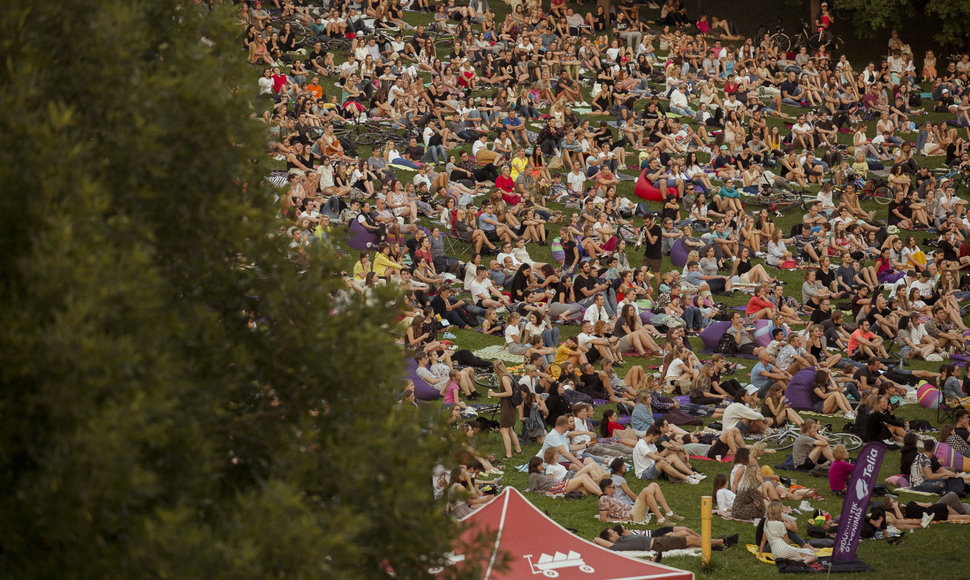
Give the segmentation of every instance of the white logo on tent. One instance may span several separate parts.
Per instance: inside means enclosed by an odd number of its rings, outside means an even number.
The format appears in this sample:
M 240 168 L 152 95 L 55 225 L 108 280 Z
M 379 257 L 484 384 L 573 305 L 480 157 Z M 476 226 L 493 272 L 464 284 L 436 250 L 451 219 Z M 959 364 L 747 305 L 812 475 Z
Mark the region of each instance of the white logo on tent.
M 567 555 L 557 551 L 553 556 L 542 553 L 534 564 L 532 561 L 532 554 L 522 556 L 528 560 L 533 574 L 542 574 L 551 578 L 555 578 L 560 575 L 556 570 L 564 568 L 573 568 L 577 567 L 583 572 L 588 573 L 592 573 L 596 570 L 585 563 L 580 554 L 574 551 L 570 551 Z

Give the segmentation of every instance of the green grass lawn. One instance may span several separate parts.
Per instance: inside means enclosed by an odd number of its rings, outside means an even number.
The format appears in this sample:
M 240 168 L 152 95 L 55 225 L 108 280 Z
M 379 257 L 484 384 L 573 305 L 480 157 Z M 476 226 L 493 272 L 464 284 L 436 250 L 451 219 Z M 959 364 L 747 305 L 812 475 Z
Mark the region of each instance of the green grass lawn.
M 933 525 L 930 529 L 906 535 L 904 544 L 895 547 L 876 541 L 861 542 L 858 555 L 878 571 L 860 576 L 870 578 L 918 578 L 922 577 L 961 578 L 970 577 L 967 570 L 964 544 L 970 535 L 970 526 Z M 777 573 L 773 567 L 759 562 L 740 546 L 725 552 L 715 552 L 709 569 L 702 570 L 700 559 L 687 557 L 665 559 L 666 563 L 695 572 L 699 578 L 710 579 L 771 576 Z M 576 529 L 579 535 L 589 540 L 605 526 L 593 517 L 597 514 L 595 497 L 576 500 L 553 499 L 527 494 L 528 498 L 562 525 Z M 700 530 L 700 496 L 710 493 L 714 473 L 729 472 L 729 466 L 712 462 L 695 462 L 695 466 L 710 477 L 697 486 L 662 483 L 663 490 L 672 508 L 687 518 L 684 525 Z M 827 491 L 827 481 L 799 473 L 794 478 L 802 485 L 818 488 L 826 498 L 811 504 L 837 514 L 842 502 Z M 727 522 L 715 517 L 713 523 L 714 535 L 740 533 L 742 543 L 753 542 L 754 531 L 751 526 L 734 522 Z M 474 350 L 488 345 L 501 344 L 501 340 L 470 331 L 454 331 L 458 346 Z M 504 456 L 501 439 L 497 433 L 480 434 L 479 451 Z M 788 290 L 798 297 L 803 275 L 802 271 L 779 271 L 771 268 L 772 275 L 778 275 L 788 283 Z M 907 419 L 923 418 L 935 423 L 935 413 L 915 405 L 904 405 L 897 413 Z M 527 487 L 527 476 L 508 468 L 501 483 L 523 490 Z M 898 472 L 899 451 L 886 453 L 879 479 Z M 784 233 L 802 218 L 801 210 L 792 210 L 775 221 Z M 549 247 L 529 247 L 531 258 L 541 262 L 553 262 Z M 750 295 L 737 293 L 730 297 L 719 297 L 718 301 L 732 306 L 745 304 Z M 633 194 L 634 182 L 625 180 L 617 187 L 620 195 L 640 202 Z M 639 358 L 616 370 L 623 376 L 630 364 L 660 365 L 660 358 L 646 359 Z M 744 368 L 738 370 L 736 376 L 746 383 L 753 361 L 738 359 Z M 406 13 L 407 20 L 413 24 L 430 22 L 430 15 Z M 503 2 L 493 2 L 500 23 L 509 9 Z M 877 219 L 887 219 L 887 207 L 871 204 L 865 209 L 878 211 Z M 912 367 L 935 370 L 938 364 L 914 360 Z M 822 421 L 832 423 L 838 430 L 845 422 L 839 416 Z M 939 158 L 920 158 L 918 162 L 932 166 L 941 162 Z M 628 252 L 631 264 L 639 264 L 640 257 L 631 248 Z M 557 236 L 558 225 L 548 224 L 549 240 Z M 537 451 L 538 445 L 524 446 L 526 459 Z M 562 327 L 563 337 L 579 332 L 577 327 Z M 851 145 L 851 135 L 840 133 L 839 141 Z M 465 259 L 470 258 L 470 248 L 466 246 L 457 257 Z M 691 341 L 696 353 L 702 347 L 700 339 L 695 337 Z M 631 487 L 637 492 L 643 486 L 630 477 Z M 921 244 L 927 236 L 921 232 L 912 232 Z M 779 463 L 783 458 L 768 457 L 768 465 Z M 871 49 L 860 58 L 869 58 L 880 49 Z M 409 172 L 398 172 L 402 180 L 411 180 Z M 328 94 L 335 90 L 332 82 L 324 84 Z M 902 134 L 907 140 L 914 141 L 916 134 Z M 358 151 L 362 158 L 370 152 L 362 147 Z M 932 114 L 925 118 L 937 121 L 941 116 Z M 781 121 L 771 118 L 769 124 L 781 125 Z M 664 269 L 673 267 L 665 257 Z M 653 209 L 659 210 L 660 203 L 652 203 Z M 490 91 L 481 90 L 477 94 L 488 95 Z M 903 500 L 924 498 L 902 496 Z M 598 408 L 596 418 L 603 412 Z M 526 463 L 520 458 L 517 464 Z

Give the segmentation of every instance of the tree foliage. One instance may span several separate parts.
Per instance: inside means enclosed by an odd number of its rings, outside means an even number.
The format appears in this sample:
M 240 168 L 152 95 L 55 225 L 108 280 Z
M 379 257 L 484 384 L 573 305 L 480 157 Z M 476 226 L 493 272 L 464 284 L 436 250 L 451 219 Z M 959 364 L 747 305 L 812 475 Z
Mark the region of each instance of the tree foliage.
M 430 466 L 452 446 L 416 412 L 394 409 L 402 361 L 386 330 L 393 322 L 393 309 L 371 309 L 357 301 L 335 315 L 331 295 L 342 286 L 335 273 L 347 265 L 331 252 L 316 250 L 302 275 L 288 258 L 285 243 L 277 238 L 272 197 L 261 181 L 264 135 L 248 118 L 253 72 L 243 61 L 238 29 L 227 10 L 209 14 L 195 3 L 172 0 L 8 0 L 0 14 L 4 60 L 0 98 L 0 178 L 5 190 L 0 200 L 0 435 L 0 512 L 0 569 L 9 577 L 369 577 L 391 568 L 404 577 L 418 576 L 446 550 L 453 529 L 430 496 Z
M 935 40 L 945 46 L 956 48 L 967 48 L 970 37 L 970 2 L 956 2 L 949 0 L 838 0 L 839 9 L 853 10 L 855 29 L 861 36 L 870 38 L 884 33 L 887 29 L 896 28 L 904 30 L 915 22 L 926 23 L 927 19 L 937 31 L 934 35 Z

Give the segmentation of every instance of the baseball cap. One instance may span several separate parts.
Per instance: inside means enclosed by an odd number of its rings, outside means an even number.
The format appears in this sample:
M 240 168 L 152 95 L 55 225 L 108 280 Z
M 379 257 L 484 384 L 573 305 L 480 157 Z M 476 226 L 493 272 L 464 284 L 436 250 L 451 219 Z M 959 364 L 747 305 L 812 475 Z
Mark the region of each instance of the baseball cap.
M 745 388 L 746 393 L 749 395 L 756 394 L 759 392 L 759 388 L 757 386 L 748 384 Z

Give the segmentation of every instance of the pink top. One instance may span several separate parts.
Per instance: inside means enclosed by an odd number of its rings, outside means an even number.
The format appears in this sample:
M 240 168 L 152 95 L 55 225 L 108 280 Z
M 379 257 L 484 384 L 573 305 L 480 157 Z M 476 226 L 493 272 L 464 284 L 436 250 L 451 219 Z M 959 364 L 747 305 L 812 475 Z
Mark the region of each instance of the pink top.
M 829 469 L 829 483 L 831 491 L 841 491 L 845 490 L 848 478 L 849 478 L 854 467 L 851 463 L 835 459 Z
M 444 394 L 443 403 L 447 405 L 456 403 L 456 395 L 459 389 L 459 387 L 457 383 L 453 381 L 450 381 L 447 386 Z

